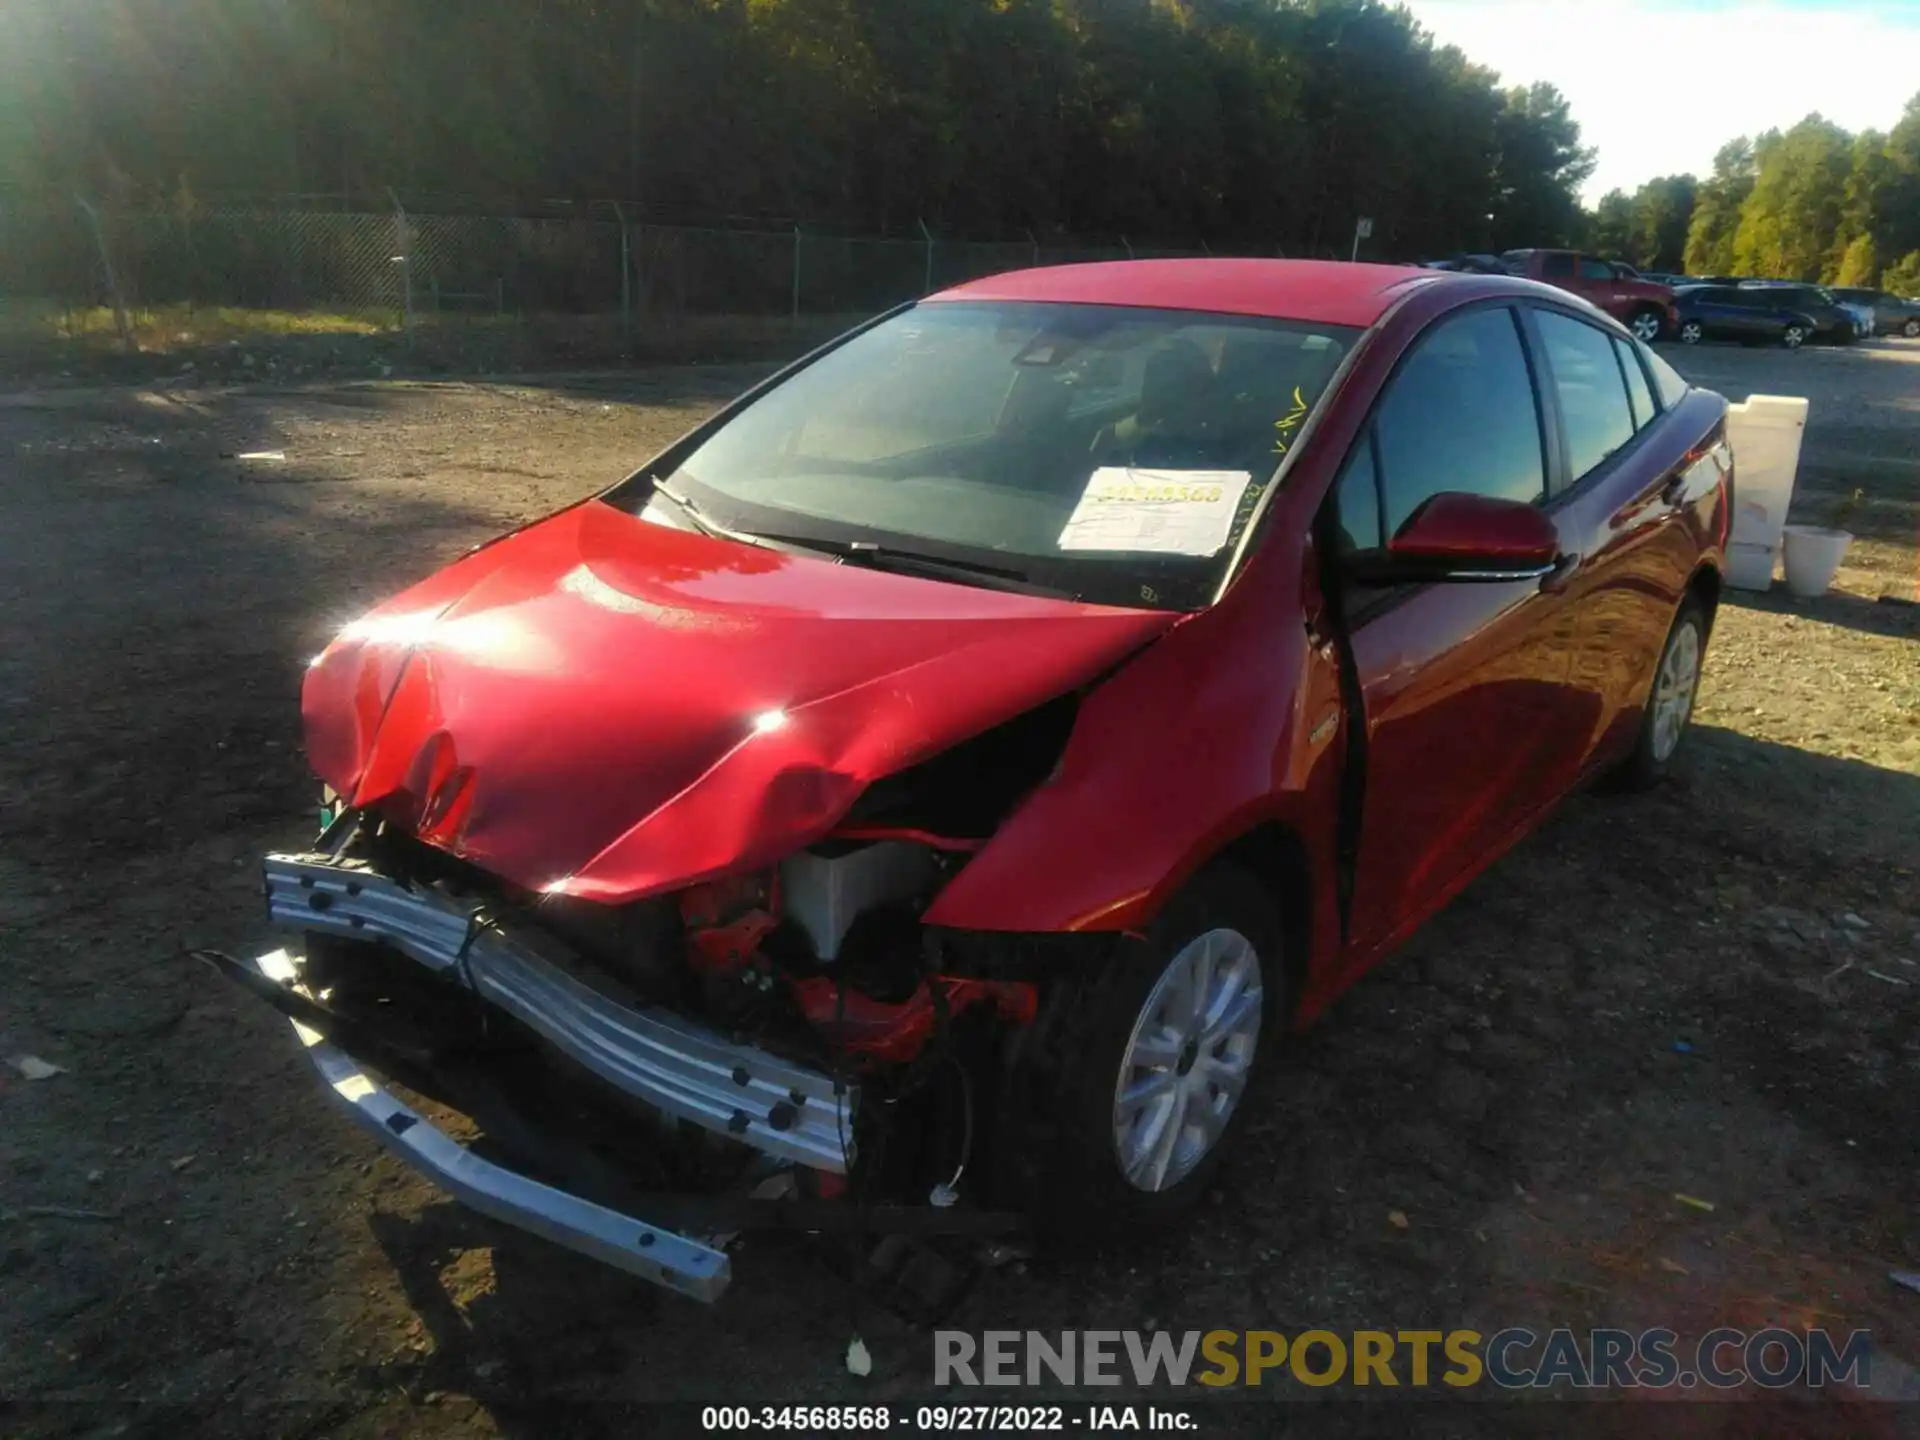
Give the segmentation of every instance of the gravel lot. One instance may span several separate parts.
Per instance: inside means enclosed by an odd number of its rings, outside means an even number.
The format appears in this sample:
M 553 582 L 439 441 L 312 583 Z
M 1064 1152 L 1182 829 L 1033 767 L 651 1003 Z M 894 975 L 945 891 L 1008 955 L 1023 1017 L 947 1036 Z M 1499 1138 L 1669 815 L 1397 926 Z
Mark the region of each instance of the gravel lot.
M 744 383 L 745 371 L 698 369 L 496 384 L 358 383 L 296 388 L 36 388 L 0 400 L 0 1059 L 33 1054 L 63 1069 L 40 1081 L 0 1065 L 0 1430 L 13 1434 L 543 1435 L 655 1429 L 661 1400 L 847 1400 L 916 1394 L 932 1353 L 926 1337 L 861 1303 L 800 1246 L 763 1244 L 743 1252 L 724 1304 L 704 1310 L 495 1226 L 447 1202 L 379 1154 L 324 1104 L 284 1025 L 180 956 L 186 945 L 261 946 L 255 856 L 308 835 L 314 792 L 300 758 L 296 688 L 304 659 L 359 608 L 501 528 L 603 485 Z M 966 1328 L 1499 1328 L 1507 1323 L 1870 1327 L 1887 1366 L 1920 1361 L 1920 1297 L 1889 1285 L 1888 1269 L 1920 1270 L 1915 1198 L 1920 1031 L 1920 612 L 1877 599 L 1914 596 L 1920 500 L 1920 344 L 1879 341 L 1847 351 L 1676 350 L 1675 364 L 1737 400 L 1754 391 L 1812 397 L 1798 519 L 1862 488 L 1855 547 L 1835 593 L 1815 603 L 1735 593 L 1722 609 L 1685 773 L 1652 797 L 1578 797 L 1355 991 L 1285 1059 L 1217 1199 L 1187 1231 L 1133 1251 L 1042 1258 L 983 1278 L 953 1323 Z M 1379 1412 L 1342 1389 L 1311 1410 L 1250 1402 L 1204 1410 L 1206 1431 L 1353 1431 Z M 1768 1434 L 1893 1435 L 1915 1415 L 1807 1395 Z M 1570 1430 L 1564 1408 L 1501 1404 L 1422 1411 L 1419 1424 L 1450 1435 Z M 1756 1406 L 1660 1406 L 1661 1421 L 1697 1436 L 1761 1434 Z M 874 1376 L 852 1382 L 841 1357 L 856 1327 L 874 1352 Z M 1645 1434 L 1645 1407 L 1592 1406 L 1580 1418 L 1630 1419 Z

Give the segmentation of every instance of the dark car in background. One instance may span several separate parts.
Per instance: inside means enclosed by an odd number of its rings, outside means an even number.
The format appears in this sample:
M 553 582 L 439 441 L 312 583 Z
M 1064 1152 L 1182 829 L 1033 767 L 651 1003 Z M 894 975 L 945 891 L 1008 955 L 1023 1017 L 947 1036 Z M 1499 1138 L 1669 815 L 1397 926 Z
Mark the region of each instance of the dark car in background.
M 1769 305 L 1792 310 L 1809 318 L 1815 327 L 1811 340 L 1829 343 L 1849 344 L 1859 338 L 1860 328 L 1832 292 L 1821 286 L 1788 282 L 1748 281 L 1739 287 L 1742 291 L 1764 295 Z
M 1812 317 L 1779 299 L 1772 288 L 1705 285 L 1687 285 L 1675 290 L 1677 318 L 1675 337 L 1685 344 L 1697 344 L 1706 339 L 1738 340 L 1747 343 L 1778 343 L 1796 349 L 1815 334 L 1818 326 Z
M 1862 287 L 1834 287 L 1831 292 L 1840 300 L 1868 307 L 1873 311 L 1877 329 L 1880 333 L 1901 335 L 1909 338 L 1920 338 L 1920 304 L 1877 289 Z

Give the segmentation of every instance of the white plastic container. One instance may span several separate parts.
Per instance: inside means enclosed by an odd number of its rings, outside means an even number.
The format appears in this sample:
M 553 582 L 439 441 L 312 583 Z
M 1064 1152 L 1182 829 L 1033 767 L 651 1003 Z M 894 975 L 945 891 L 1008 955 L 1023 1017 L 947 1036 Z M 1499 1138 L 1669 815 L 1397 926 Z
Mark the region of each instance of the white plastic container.
M 1728 407 L 1728 442 L 1735 458 L 1735 510 L 1731 540 L 1734 545 L 1758 545 L 1773 550 L 1779 548 L 1795 485 L 1809 402 L 1805 397 L 1754 395 L 1742 404 Z
M 1784 528 L 1784 566 L 1786 583 L 1790 593 L 1799 598 L 1815 598 L 1826 593 L 1854 536 L 1846 531 L 1815 526 L 1789 525 Z
M 1767 591 L 1772 587 L 1778 555 L 1774 548 L 1766 545 L 1735 543 L 1729 546 L 1727 557 L 1726 583 L 1733 588 L 1751 591 Z

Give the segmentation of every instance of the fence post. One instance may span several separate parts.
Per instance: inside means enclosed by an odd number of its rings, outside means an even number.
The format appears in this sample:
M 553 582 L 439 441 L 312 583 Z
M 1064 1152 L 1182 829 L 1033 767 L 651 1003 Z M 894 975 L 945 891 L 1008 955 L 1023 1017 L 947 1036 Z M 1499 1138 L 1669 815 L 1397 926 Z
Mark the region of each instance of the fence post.
M 1130 260 L 1134 258 L 1134 253 L 1128 238 L 1124 234 L 1120 236 L 1123 248 L 1126 250 L 1127 255 Z
M 406 214 L 396 192 L 389 186 L 389 195 L 393 203 L 395 218 L 396 253 L 391 262 L 400 266 L 403 332 L 411 340 L 413 329 L 413 314 L 411 280 L 410 247 Z
M 791 318 L 797 322 L 800 316 L 801 294 L 801 257 L 802 231 L 797 223 L 793 229 L 794 241 L 791 298 Z
M 617 202 L 612 203 L 620 228 L 621 297 L 623 352 L 629 360 L 633 357 L 632 269 L 632 252 L 629 225 L 622 206 Z
M 1028 228 L 1026 234 L 1031 246 L 1032 266 L 1037 268 L 1040 264 L 1040 244 L 1032 231 Z
M 917 223 L 925 239 L 926 249 L 923 290 L 923 295 L 931 293 L 933 288 L 934 237 L 922 219 L 917 218 Z
M 114 311 L 117 332 L 124 348 L 130 353 L 136 349 L 133 339 L 124 298 L 113 265 L 109 247 L 96 210 L 87 200 L 76 192 L 75 202 L 88 218 Z

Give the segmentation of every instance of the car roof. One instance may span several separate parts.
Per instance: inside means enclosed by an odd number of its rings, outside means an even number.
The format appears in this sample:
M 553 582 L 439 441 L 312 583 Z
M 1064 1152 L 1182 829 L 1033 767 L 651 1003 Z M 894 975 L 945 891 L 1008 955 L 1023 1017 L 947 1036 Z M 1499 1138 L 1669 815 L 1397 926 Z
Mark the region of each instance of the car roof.
M 927 297 L 930 302 L 971 301 L 1050 302 L 1149 307 L 1264 317 L 1365 328 L 1374 324 L 1399 298 L 1418 286 L 1449 283 L 1460 278 L 1416 267 L 1324 261 L 1245 258 L 1213 258 L 1119 261 L 1023 269 L 970 281 Z

